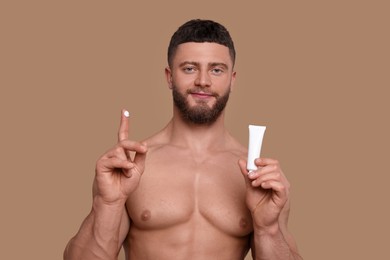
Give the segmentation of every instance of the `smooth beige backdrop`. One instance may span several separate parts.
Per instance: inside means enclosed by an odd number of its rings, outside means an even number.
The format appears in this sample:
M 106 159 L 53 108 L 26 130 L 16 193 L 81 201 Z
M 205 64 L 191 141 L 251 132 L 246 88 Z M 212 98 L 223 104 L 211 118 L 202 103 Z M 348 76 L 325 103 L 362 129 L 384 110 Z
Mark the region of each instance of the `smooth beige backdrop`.
M 389 105 L 390 70 L 389 5 L 386 1 L 184 1 L 81 1 L 1 1 L 0 6 L 1 165 L 0 182 L 1 215 L 0 228 L 1 249 L 0 259 L 60 259 L 65 246 L 91 208 L 91 187 L 96 159 L 115 143 L 121 107 L 131 111 L 131 138 L 140 140 L 163 128 L 171 116 L 171 97 L 165 82 L 163 71 L 166 64 L 166 48 L 171 35 L 181 23 L 193 18 L 209 18 L 225 24 L 234 38 L 238 55 L 236 67 L 238 77 L 227 111 L 227 127 L 246 146 L 248 124 L 267 125 L 262 155 L 279 159 L 292 185 L 292 207 L 290 226 L 305 259 L 325 260 L 334 259 L 389 259 L 388 243 L 389 227 Z

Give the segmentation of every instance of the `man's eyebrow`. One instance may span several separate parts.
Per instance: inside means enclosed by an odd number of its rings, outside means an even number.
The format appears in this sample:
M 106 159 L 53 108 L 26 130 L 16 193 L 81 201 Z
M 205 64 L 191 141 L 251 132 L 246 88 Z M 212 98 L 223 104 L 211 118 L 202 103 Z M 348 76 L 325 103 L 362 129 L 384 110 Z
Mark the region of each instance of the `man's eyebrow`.
M 199 63 L 198 62 L 190 61 L 185 61 L 181 63 L 180 62 L 179 67 L 181 67 L 187 65 L 192 65 L 199 66 Z
M 230 68 L 229 67 L 228 65 L 222 62 L 212 62 L 214 63 L 209 63 L 210 68 L 211 67 L 215 67 L 218 66 L 222 67 L 226 69 Z
M 229 67 L 226 63 L 220 62 L 210 62 L 212 63 L 208 63 L 209 68 L 210 67 L 213 67 L 220 66 L 226 69 L 230 68 Z M 185 61 L 181 63 L 180 62 L 179 67 L 181 67 L 187 65 L 191 65 L 200 66 L 200 63 L 199 62 L 191 61 Z

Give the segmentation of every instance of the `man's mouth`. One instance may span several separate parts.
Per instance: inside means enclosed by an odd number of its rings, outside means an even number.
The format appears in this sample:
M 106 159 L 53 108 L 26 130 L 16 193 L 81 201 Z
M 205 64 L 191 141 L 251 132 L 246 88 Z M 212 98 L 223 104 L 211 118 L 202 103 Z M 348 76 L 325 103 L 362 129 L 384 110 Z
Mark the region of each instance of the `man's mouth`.
M 194 97 L 196 98 L 203 99 L 212 98 L 210 97 L 214 97 L 217 96 L 213 93 L 201 91 L 189 91 L 189 94 Z
M 214 95 L 206 93 L 198 92 L 192 92 L 191 95 L 197 98 L 208 98 L 213 96 Z

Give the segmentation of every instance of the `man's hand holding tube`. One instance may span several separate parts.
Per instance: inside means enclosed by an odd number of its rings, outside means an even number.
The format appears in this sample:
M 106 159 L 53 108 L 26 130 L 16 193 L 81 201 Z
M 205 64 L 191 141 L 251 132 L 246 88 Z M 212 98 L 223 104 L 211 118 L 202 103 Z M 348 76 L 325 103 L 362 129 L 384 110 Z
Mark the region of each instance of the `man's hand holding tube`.
M 254 231 L 251 247 L 252 251 L 252 255 L 254 259 L 302 260 L 302 257 L 298 253 L 296 243 L 288 231 L 287 226 L 289 211 L 289 192 L 290 184 L 282 171 L 278 161 L 270 158 L 256 158 L 255 165 L 259 168 L 250 172 L 247 169 L 247 161 L 243 159 L 239 159 L 239 166 L 245 179 L 247 189 L 246 194 L 246 204 L 252 215 Z
M 289 198 L 289 189 L 290 185 L 283 173 L 277 160 L 266 158 L 259 158 L 255 160 L 255 164 L 258 168 L 257 170 L 249 172 L 246 167 L 248 163 L 243 159 L 239 160 L 239 165 L 246 182 L 247 189 L 246 198 L 247 207 L 251 212 L 255 231 L 271 231 L 278 228 L 278 221 L 281 213 Z

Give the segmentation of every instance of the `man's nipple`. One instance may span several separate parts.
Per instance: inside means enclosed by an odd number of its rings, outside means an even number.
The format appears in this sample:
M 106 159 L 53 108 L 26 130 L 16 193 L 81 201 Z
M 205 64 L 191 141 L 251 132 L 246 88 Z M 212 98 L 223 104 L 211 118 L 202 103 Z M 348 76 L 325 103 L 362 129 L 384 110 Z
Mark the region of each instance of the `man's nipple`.
M 141 219 L 142 221 L 146 221 L 150 220 L 151 216 L 151 212 L 148 210 L 144 210 L 141 215 Z
M 239 224 L 239 225 L 242 229 L 246 229 L 248 226 L 248 221 L 246 219 L 242 218 L 241 217 Z

